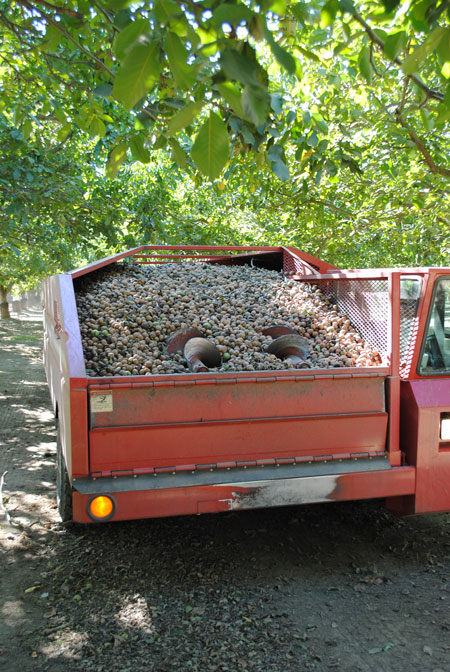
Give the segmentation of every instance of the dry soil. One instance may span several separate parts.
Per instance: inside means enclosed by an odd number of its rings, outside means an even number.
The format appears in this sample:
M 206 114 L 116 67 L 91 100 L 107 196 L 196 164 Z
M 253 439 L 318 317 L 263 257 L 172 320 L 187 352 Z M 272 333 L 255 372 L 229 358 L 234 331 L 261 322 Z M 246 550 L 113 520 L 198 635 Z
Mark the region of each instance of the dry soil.
M 0 322 L 0 473 L 3 477 L 0 549 L 0 672 L 141 672 L 292 672 L 335 669 L 344 672 L 450 672 L 450 514 L 398 519 L 385 511 L 381 502 L 357 502 L 224 514 L 149 520 L 92 526 L 60 525 L 55 507 L 55 425 L 41 361 L 40 314 L 28 312 L 19 318 Z

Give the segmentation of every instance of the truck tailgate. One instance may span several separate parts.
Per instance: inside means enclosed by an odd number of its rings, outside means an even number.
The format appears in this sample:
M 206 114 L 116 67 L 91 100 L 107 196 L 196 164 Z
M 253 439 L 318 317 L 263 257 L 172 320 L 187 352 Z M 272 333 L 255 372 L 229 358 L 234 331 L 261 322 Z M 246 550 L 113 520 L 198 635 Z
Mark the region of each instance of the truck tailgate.
M 251 462 L 294 457 L 347 456 L 386 450 L 387 414 L 385 410 L 385 383 L 387 369 L 375 371 L 328 373 L 313 375 L 309 372 L 287 375 L 231 375 L 216 377 L 212 374 L 179 378 L 152 378 L 148 382 L 130 382 L 116 378 L 100 384 L 92 382 L 89 387 L 90 429 L 89 434 L 90 472 L 130 471 L 179 466 Z

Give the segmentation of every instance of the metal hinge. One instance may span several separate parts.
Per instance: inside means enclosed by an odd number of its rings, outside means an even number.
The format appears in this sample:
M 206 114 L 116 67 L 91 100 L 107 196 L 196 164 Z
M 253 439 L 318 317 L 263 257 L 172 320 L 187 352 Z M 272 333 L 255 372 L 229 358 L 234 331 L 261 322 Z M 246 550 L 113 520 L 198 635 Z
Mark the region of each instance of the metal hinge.
M 94 472 L 91 474 L 91 478 L 129 476 L 131 475 L 135 477 L 152 474 L 155 476 L 169 473 L 175 475 L 179 473 L 222 470 L 243 469 L 255 467 L 282 467 L 290 464 L 294 466 L 304 464 L 335 462 L 347 460 L 371 459 L 383 457 L 388 460 L 388 454 L 383 451 L 368 451 L 361 453 L 351 453 L 349 452 L 315 456 L 311 455 L 305 455 L 282 458 L 267 458 L 256 460 L 230 461 L 215 463 L 190 464 L 154 467 L 138 468 L 127 470 L 104 471 Z

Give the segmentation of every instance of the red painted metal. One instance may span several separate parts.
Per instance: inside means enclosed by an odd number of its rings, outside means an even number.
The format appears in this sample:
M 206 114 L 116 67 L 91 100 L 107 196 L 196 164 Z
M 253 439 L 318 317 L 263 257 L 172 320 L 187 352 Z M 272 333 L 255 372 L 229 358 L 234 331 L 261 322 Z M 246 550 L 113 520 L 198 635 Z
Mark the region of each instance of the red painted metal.
M 389 419 L 387 448 L 388 446 L 390 461 L 393 467 L 401 465 L 401 453 L 399 447 L 399 438 L 400 412 L 398 403 L 400 388 L 400 351 L 400 273 L 394 271 L 390 276 L 389 291 L 391 311 L 390 316 L 390 322 L 388 330 L 388 350 L 390 351 L 391 375 L 387 382 L 387 396 Z
M 111 391 L 114 410 L 110 413 L 91 413 L 90 428 L 134 426 L 138 425 L 220 421 L 224 419 L 244 420 L 254 418 L 313 416 L 351 414 L 355 408 L 360 413 L 379 413 L 385 411 L 384 384 L 386 370 L 384 375 L 367 371 L 359 376 L 341 375 L 302 375 L 304 371 L 297 371 L 298 375 L 283 375 L 249 378 L 235 374 L 221 374 L 221 379 L 215 374 L 201 374 L 205 377 L 190 375 L 188 380 L 158 382 L 158 376 L 148 376 L 149 382 L 114 385 L 114 378 L 107 386 L 89 385 L 89 391 Z M 231 392 L 227 392 L 225 383 L 229 383 Z M 183 398 L 183 405 L 178 403 Z
M 337 451 L 355 453 L 384 449 L 386 440 L 387 414 L 383 413 L 368 414 L 307 416 L 289 417 L 250 418 L 239 420 L 223 420 L 144 426 L 113 427 L 102 429 L 95 429 L 90 432 L 90 465 L 92 471 L 102 471 L 111 465 L 113 469 L 131 469 L 135 466 L 141 467 L 154 466 L 173 466 L 184 462 L 187 454 L 200 464 L 225 460 L 231 458 L 243 460 L 270 457 L 282 458 L 305 451 L 309 455 L 332 454 Z
M 322 476 L 307 478 L 294 478 L 248 483 L 194 486 L 189 488 L 175 488 L 159 490 L 145 490 L 113 493 L 117 503 L 117 509 L 113 521 L 141 518 L 162 517 L 187 514 L 214 513 L 268 506 L 281 506 L 320 502 L 327 502 L 412 495 L 415 488 L 415 469 L 411 467 L 399 467 L 386 471 L 361 472 L 330 476 Z M 91 522 L 86 509 L 90 496 L 74 491 L 74 521 L 85 523 Z
M 441 275 L 450 276 L 450 268 L 372 269 L 344 271 L 292 247 L 206 246 L 141 246 L 63 275 L 54 276 L 44 281 L 44 361 L 53 404 L 59 415 L 62 444 L 70 479 L 139 478 L 150 474 L 163 479 L 167 473 L 183 474 L 258 468 L 303 469 L 303 465 L 348 463 L 353 456 L 356 471 L 303 478 L 274 478 L 255 484 L 201 484 L 190 487 L 118 492 L 115 520 L 322 501 L 384 497 L 392 510 L 402 513 L 450 510 L 450 442 L 438 438 L 442 413 L 450 413 L 450 377 L 419 376 L 417 372 L 421 344 L 426 325 L 434 284 Z M 284 271 L 290 278 L 314 283 L 325 292 L 334 286 L 352 294 L 351 306 L 358 308 L 358 291 L 362 309 L 356 316 L 362 328 L 376 326 L 375 343 L 383 342 L 383 365 L 371 368 L 241 373 L 192 373 L 172 375 L 90 378 L 86 376 L 73 282 L 79 277 L 127 258 L 133 263 L 176 263 L 185 260 L 224 264 L 253 263 Z M 410 276 L 423 278 L 406 365 L 400 350 L 402 322 L 400 281 Z M 386 295 L 384 314 L 366 321 L 372 292 Z M 87 497 L 74 490 L 74 520 L 92 523 L 86 512 Z M 364 473 L 359 466 L 362 460 L 383 456 L 389 457 L 389 468 Z M 112 409 L 93 413 L 91 402 L 94 392 L 107 396 Z
M 415 498 L 403 505 L 404 513 L 419 513 L 450 510 L 450 453 L 446 442 L 440 439 L 440 429 L 441 413 L 450 411 L 450 379 L 437 378 L 402 382 L 401 400 L 401 445 L 408 463 L 415 466 L 417 471 L 417 480 Z
M 141 253 L 152 250 L 177 251 L 183 250 L 186 251 L 213 251 L 217 252 L 221 251 L 236 252 L 240 251 L 245 252 L 279 252 L 284 248 L 278 247 L 265 247 L 237 246 L 188 246 L 166 245 L 158 245 L 148 246 L 144 245 L 100 260 L 78 269 L 71 271 L 70 275 L 75 278 L 85 274 L 122 260 L 128 257 L 132 257 Z M 203 260 L 199 254 L 196 258 Z M 211 255 L 204 255 L 209 259 Z M 171 255 L 167 255 L 168 260 Z
M 181 251 L 188 252 L 192 251 L 203 252 L 230 252 L 234 253 L 243 252 L 248 253 L 244 255 L 233 254 L 229 256 L 230 262 L 234 259 L 241 257 L 258 255 L 264 253 L 284 253 L 292 259 L 297 260 L 305 269 L 305 264 L 310 273 L 324 273 L 336 270 L 336 267 L 293 247 L 249 246 L 222 246 L 196 245 L 192 246 L 162 245 L 147 246 L 138 247 L 100 260 L 78 269 L 71 271 L 70 275 L 75 278 L 113 263 L 118 262 L 128 257 L 134 257 L 138 258 L 152 251 Z M 214 261 L 211 255 L 190 255 L 201 261 Z M 172 255 L 168 254 L 159 256 L 166 256 L 168 260 L 177 259 L 182 255 Z M 222 255 L 221 259 L 217 258 L 217 262 L 227 258 Z M 153 258 L 153 255 L 148 255 L 148 258 Z
M 58 415 L 62 448 L 70 479 L 74 475 L 89 475 L 88 441 L 87 383 L 78 318 L 72 280 L 69 275 L 56 275 L 43 282 L 44 304 L 44 363 L 54 408 Z

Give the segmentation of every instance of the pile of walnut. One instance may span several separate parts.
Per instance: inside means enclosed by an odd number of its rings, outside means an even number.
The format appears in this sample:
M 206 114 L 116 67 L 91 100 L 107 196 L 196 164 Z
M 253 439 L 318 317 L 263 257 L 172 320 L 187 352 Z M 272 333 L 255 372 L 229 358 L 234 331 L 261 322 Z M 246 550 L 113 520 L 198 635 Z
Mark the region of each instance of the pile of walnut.
M 185 373 L 190 370 L 181 353 L 169 356 L 165 348 L 167 339 L 175 330 L 186 327 L 197 327 L 222 353 L 221 367 L 210 371 L 236 371 L 281 370 L 296 368 L 291 359 L 281 360 L 264 351 L 272 339 L 262 334 L 263 328 L 275 325 L 287 325 L 311 342 L 311 348 L 306 360 L 312 368 L 380 365 L 380 355 L 366 344 L 347 318 L 336 310 L 315 286 L 287 279 L 279 272 L 248 266 L 228 266 L 215 264 L 184 262 L 144 266 L 125 264 L 114 264 L 82 278 L 77 293 L 77 302 L 82 341 L 88 376 L 115 376 Z

